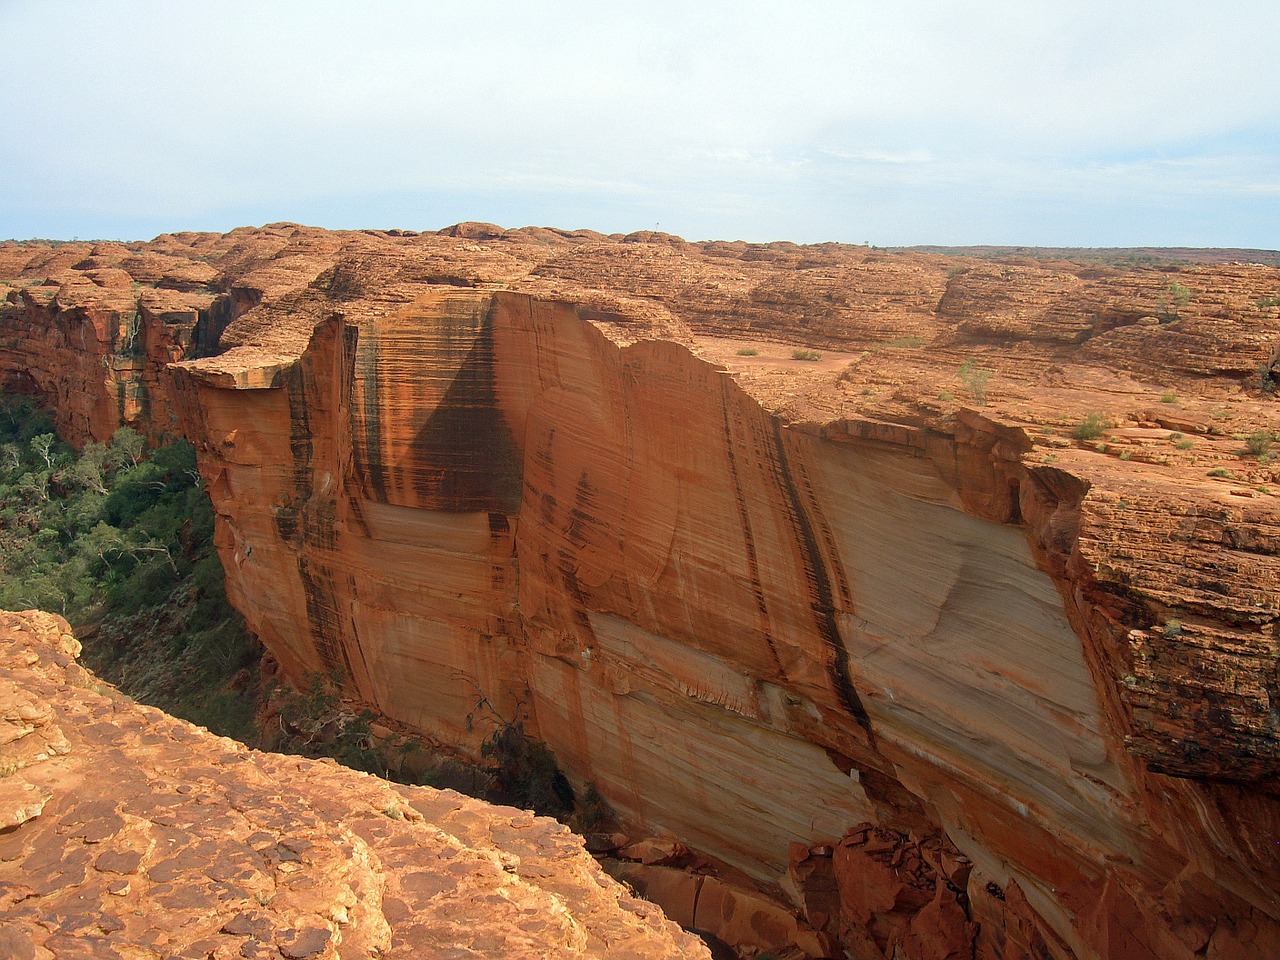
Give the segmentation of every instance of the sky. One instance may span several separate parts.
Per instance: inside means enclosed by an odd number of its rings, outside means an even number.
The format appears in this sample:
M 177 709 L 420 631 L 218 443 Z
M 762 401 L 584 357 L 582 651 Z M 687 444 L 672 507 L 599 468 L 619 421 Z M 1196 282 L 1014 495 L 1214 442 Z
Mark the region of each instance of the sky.
M 326 227 L 430 230 L 463 220 L 622 232 L 658 229 L 692 239 L 962 245 L 1280 247 L 1280 3 L 1275 0 L 1056 0 L 847 0 L 843 2 L 458 0 L 324 2 L 0 0 L 0 119 L 0 238 L 148 239 L 160 233 L 291 221 Z

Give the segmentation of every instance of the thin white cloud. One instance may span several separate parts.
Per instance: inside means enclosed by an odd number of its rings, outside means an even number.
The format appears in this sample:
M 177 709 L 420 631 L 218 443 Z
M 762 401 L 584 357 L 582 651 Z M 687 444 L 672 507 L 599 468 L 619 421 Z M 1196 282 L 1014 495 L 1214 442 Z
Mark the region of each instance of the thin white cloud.
M 839 160 L 852 161 L 857 163 L 888 164 L 898 166 L 926 164 L 932 162 L 933 157 L 930 151 L 919 149 L 897 152 L 873 149 L 847 150 L 824 149 L 820 151 L 823 155 Z

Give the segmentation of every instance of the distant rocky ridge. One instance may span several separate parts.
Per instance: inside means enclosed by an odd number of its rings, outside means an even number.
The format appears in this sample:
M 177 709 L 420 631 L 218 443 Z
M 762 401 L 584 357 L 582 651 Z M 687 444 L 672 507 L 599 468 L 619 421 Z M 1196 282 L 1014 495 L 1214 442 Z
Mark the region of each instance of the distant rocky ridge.
M 1278 659 L 1280 473 L 1267 448 L 1280 425 L 1273 391 L 1280 348 L 1280 269 L 1248 262 L 1187 264 L 958 257 L 834 245 L 691 243 L 655 232 L 624 237 L 465 223 L 438 234 L 336 233 L 282 224 L 224 235 L 176 234 L 135 245 L 0 246 L 0 373 L 7 387 L 44 396 L 73 438 L 107 437 L 122 420 L 197 444 L 233 600 L 293 677 L 330 669 L 386 716 L 472 751 L 497 715 L 547 741 L 576 785 L 592 782 L 618 813 L 791 900 L 809 955 L 1004 957 L 1248 957 L 1280 952 Z M 706 897 L 706 880 L 626 868 L 659 901 Z

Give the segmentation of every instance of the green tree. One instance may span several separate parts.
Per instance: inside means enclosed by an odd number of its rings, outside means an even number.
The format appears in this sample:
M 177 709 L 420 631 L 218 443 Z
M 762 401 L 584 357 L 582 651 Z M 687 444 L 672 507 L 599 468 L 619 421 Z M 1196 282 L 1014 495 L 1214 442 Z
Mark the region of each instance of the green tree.
M 51 433 L 43 433 L 31 439 L 31 448 L 44 462 L 47 467 L 52 468 L 54 459 L 54 449 L 56 442 L 56 437 Z
M 135 467 L 142 461 L 146 450 L 146 440 L 138 431 L 126 426 L 121 426 L 114 434 L 111 439 L 111 450 L 120 458 L 121 462 L 126 463 L 130 466 Z

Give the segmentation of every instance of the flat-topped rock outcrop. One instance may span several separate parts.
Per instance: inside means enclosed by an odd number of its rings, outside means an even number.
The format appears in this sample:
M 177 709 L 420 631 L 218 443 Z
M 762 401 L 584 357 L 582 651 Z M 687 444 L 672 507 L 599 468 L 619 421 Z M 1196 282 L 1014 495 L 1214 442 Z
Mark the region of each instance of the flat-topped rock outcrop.
M 439 234 L 337 233 L 279 224 L 224 235 L 178 234 L 131 246 L 0 247 L 0 283 L 8 285 L 0 363 L 7 384 L 48 397 L 73 436 L 104 438 L 123 420 L 196 443 L 233 601 L 292 676 L 337 671 L 350 692 L 393 719 L 472 752 L 498 719 L 524 721 L 580 787 L 591 782 L 625 821 L 665 833 L 792 903 L 811 955 L 1005 957 L 1246 957 L 1280 950 L 1279 728 L 1280 474 L 1266 447 L 1280 425 L 1273 388 L 1280 338 L 1280 269 L 1241 262 L 1135 267 L 1028 258 L 996 260 L 826 245 L 688 243 L 677 238 L 462 225 Z M 654 874 L 656 889 L 707 889 Z M 191 309 L 146 307 L 173 294 Z
M 704 945 L 608 878 L 569 830 L 554 821 L 430 788 L 400 786 L 326 762 L 260 753 L 128 700 L 77 664 L 78 643 L 57 616 L 0 612 L 0 955 L 17 960 L 44 958 L 351 958 L 494 957 L 706 958 Z

